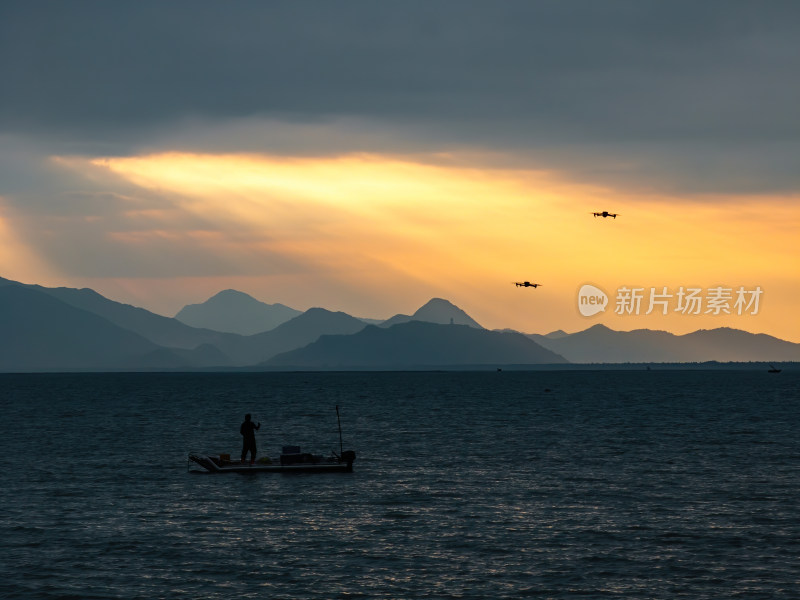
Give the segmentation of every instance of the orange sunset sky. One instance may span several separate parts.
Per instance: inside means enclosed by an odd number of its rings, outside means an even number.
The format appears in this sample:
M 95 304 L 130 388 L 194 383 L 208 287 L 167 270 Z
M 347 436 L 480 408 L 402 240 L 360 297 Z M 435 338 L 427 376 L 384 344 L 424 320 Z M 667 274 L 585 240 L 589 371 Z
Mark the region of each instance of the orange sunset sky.
M 681 27 L 680 8 L 665 22 L 666 6 L 632 10 L 627 24 L 594 9 L 570 12 L 550 4 L 515 5 L 517 10 L 469 4 L 455 14 L 446 2 L 437 9 L 397 13 L 385 4 L 364 5 L 353 19 L 332 15 L 309 34 L 303 11 L 254 5 L 239 6 L 220 18 L 217 9 L 202 11 L 185 32 L 168 9 L 152 43 L 157 48 L 182 48 L 181 56 L 138 47 L 131 17 L 142 27 L 153 27 L 131 7 L 105 6 L 96 17 L 107 27 L 70 49 L 67 35 L 47 38 L 49 54 L 34 45 L 44 25 L 21 7 L 7 14 L 28 37 L 5 30 L 14 90 L 0 107 L 0 277 L 47 286 L 90 287 L 109 298 L 169 316 L 228 288 L 301 310 L 318 306 L 376 320 L 411 313 L 433 297 L 447 298 L 487 328 L 512 328 L 526 333 L 575 332 L 599 323 L 621 330 L 652 328 L 683 334 L 703 328 L 732 327 L 800 343 L 800 221 L 795 88 L 785 77 L 796 65 L 775 47 L 798 43 L 781 27 L 782 15 L 763 12 L 754 24 L 746 8 L 723 15 L 701 9 L 696 17 L 718 26 L 703 34 Z M 677 291 L 696 288 L 704 298 L 717 287 L 732 291 L 725 312 L 703 304 L 698 315 L 679 311 Z M 578 289 L 588 283 L 606 291 L 611 301 L 605 312 L 587 318 L 578 311 Z M 618 315 L 615 302 L 620 288 L 643 288 L 641 310 Z M 738 288 L 761 291 L 757 304 L 738 314 L 734 302 Z M 668 310 L 646 314 L 651 288 L 668 295 Z M 77 15 L 60 15 L 65 29 L 76 36 L 85 30 Z M 291 49 L 278 61 L 276 35 Z M 515 287 L 514 281 L 542 283 L 538 289 Z M 603 209 L 620 215 L 615 219 L 592 216 Z M 246 25 L 254 20 L 274 34 Z

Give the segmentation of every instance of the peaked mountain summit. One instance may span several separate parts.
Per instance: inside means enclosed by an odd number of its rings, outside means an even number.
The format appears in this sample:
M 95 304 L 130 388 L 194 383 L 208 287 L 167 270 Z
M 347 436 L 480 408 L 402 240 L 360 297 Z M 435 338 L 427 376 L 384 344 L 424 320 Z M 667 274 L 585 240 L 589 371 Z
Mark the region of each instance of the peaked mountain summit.
M 193 327 L 243 335 L 252 335 L 270 330 L 301 314 L 302 312 L 281 304 L 266 304 L 245 293 L 230 289 L 218 293 L 202 303 L 186 305 L 174 316 L 178 321 Z
M 412 315 L 408 315 L 398 314 L 385 321 L 380 325 L 383 327 L 389 327 L 401 323 L 406 323 L 412 321 L 419 321 L 440 324 L 445 324 L 466 325 L 478 329 L 485 329 L 473 319 L 464 311 L 447 300 L 439 298 L 433 298 L 420 308 Z

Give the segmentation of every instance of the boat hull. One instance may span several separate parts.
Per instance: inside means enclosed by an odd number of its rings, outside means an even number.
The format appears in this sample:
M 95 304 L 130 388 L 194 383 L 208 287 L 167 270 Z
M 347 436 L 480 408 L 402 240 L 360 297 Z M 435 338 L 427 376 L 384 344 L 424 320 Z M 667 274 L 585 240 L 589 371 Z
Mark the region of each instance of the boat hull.
M 190 454 L 188 459 L 206 470 L 201 472 L 216 473 L 310 473 L 353 472 L 353 459 L 342 462 L 335 461 L 329 462 L 282 464 L 266 464 L 260 463 L 250 464 L 216 460 L 209 456 Z

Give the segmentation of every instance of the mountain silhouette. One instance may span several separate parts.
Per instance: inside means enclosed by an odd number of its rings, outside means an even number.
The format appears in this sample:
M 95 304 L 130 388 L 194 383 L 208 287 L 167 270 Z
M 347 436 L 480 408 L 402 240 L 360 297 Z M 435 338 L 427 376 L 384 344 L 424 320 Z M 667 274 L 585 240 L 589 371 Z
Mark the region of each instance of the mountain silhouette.
M 228 338 L 219 342 L 217 346 L 239 366 L 251 365 L 265 361 L 277 354 L 302 347 L 317 340 L 322 334 L 354 334 L 368 325 L 364 322 L 343 312 L 333 312 L 320 308 L 313 308 L 269 331 L 241 338 Z
M 350 335 L 325 335 L 306 347 L 278 355 L 264 363 L 270 367 L 318 368 L 405 368 L 468 365 L 480 365 L 566 363 L 564 358 L 543 348 L 520 333 L 489 331 L 466 325 L 444 325 L 421 321 L 412 321 L 387 327 L 368 326 L 358 333 Z
M 345 313 L 313 308 L 269 330 L 249 336 L 192 327 L 180 321 L 108 299 L 90 289 L 48 288 L 0 279 L 0 371 L 105 370 L 255 367 L 260 364 L 313 368 L 395 367 L 440 365 L 593 363 L 690 362 L 777 362 L 800 361 L 800 344 L 730 328 L 702 330 L 683 335 L 651 330 L 615 331 L 600 324 L 570 335 L 558 330 L 546 335 L 526 335 L 511 331 L 487 331 L 453 303 L 439 298 L 432 299 L 411 316 L 398 315 L 376 327 Z
M 545 338 L 552 339 L 557 339 L 568 336 L 569 334 L 568 333 L 560 329 L 559 329 L 544 335 Z
M 800 345 L 762 334 L 754 334 L 730 328 L 721 328 L 710 330 L 699 330 L 689 334 L 677 335 L 668 332 L 643 329 L 626 332 L 613 330 L 599 323 L 583 331 L 555 338 L 533 334 L 528 336 L 541 345 L 563 356 L 571 362 L 579 363 L 704 362 L 709 361 L 730 362 L 787 361 L 800 360 Z
M 259 301 L 247 294 L 231 289 L 220 292 L 202 303 L 186 305 L 175 315 L 175 319 L 187 325 L 198 328 L 204 328 L 222 332 L 250 335 L 268 331 L 301 314 L 300 311 L 281 304 L 267 304 Z
M 413 321 L 418 321 L 442 324 L 452 324 L 467 325 L 474 328 L 483 329 L 483 327 L 476 322 L 464 311 L 450 302 L 440 298 L 433 298 L 420 308 L 412 315 L 399 314 L 392 317 L 381 323 L 381 327 L 390 327 L 397 324 Z
M 313 308 L 267 332 L 248 336 L 192 327 L 172 318 L 161 316 L 139 308 L 109 300 L 91 289 L 51 288 L 25 284 L 0 278 L 0 289 L 7 287 L 32 290 L 54 298 L 72 307 L 81 309 L 153 342 L 152 353 L 143 368 L 170 368 L 179 365 L 197 367 L 251 366 L 265 360 L 278 353 L 301 347 L 316 340 L 321 334 L 353 333 L 367 326 L 365 322 L 340 312 L 335 313 L 321 308 Z M 0 340 L 0 346 L 8 347 L 9 343 Z
M 0 346 L 0 371 L 86 370 L 103 370 L 136 369 L 154 367 L 192 367 L 192 359 L 171 352 L 136 334 L 120 327 L 95 314 L 74 307 L 40 291 L 21 286 L 3 285 L 0 289 L 0 331 L 4 332 Z
M 413 320 L 412 315 L 397 314 L 377 325 L 381 327 L 386 328 L 391 327 L 395 325 L 403 323 L 407 323 Z
M 697 356 L 694 361 L 712 360 L 736 362 L 757 361 L 800 361 L 800 344 L 788 342 L 765 334 L 755 334 L 736 329 L 726 327 L 707 330 L 700 330 L 678 337 L 692 347 Z M 709 356 L 716 357 L 710 360 Z
M 0 287 L 4 285 L 19 286 L 44 293 L 72 306 L 95 314 L 123 328 L 133 332 L 161 346 L 191 350 L 205 344 L 213 344 L 231 335 L 206 329 L 193 328 L 175 319 L 156 314 L 141 308 L 107 299 L 95 291 L 87 288 L 79 289 L 62 287 L 56 288 L 48 288 L 37 285 L 24 284 L 10 280 L 0 278 Z

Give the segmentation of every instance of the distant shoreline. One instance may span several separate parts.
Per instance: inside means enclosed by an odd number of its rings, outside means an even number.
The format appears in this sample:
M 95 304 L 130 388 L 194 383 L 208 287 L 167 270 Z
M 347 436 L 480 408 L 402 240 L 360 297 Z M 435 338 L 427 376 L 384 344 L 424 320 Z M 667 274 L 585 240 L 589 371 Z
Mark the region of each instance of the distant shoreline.
M 768 369 L 773 365 L 783 372 L 800 372 L 800 362 L 725 362 L 709 361 L 694 363 L 592 363 L 546 364 L 476 365 L 447 365 L 356 367 L 336 367 L 324 368 L 292 367 L 284 366 L 271 368 L 259 367 L 237 367 L 157 369 L 96 369 L 0 371 L 0 376 L 12 375 L 85 374 L 159 374 L 183 374 L 289 373 L 371 373 L 388 372 L 392 373 L 411 372 L 514 372 L 535 371 L 539 372 L 556 371 L 642 371 L 646 372 L 665 371 L 747 371 L 768 373 Z

